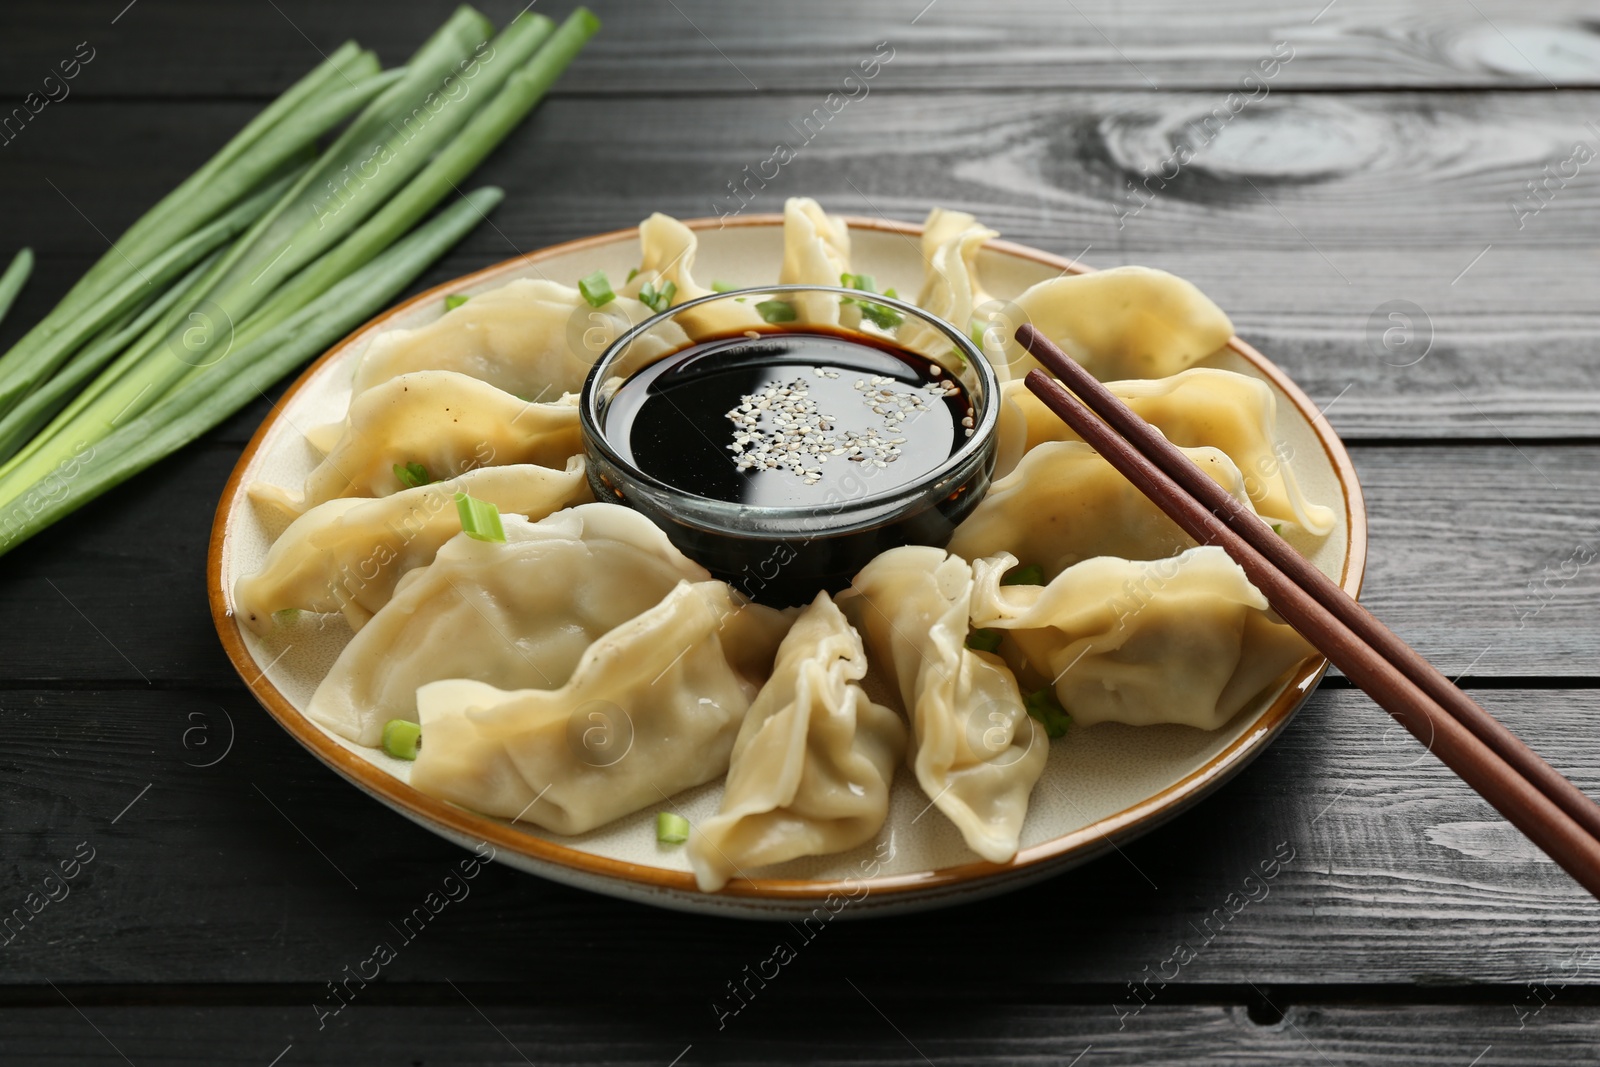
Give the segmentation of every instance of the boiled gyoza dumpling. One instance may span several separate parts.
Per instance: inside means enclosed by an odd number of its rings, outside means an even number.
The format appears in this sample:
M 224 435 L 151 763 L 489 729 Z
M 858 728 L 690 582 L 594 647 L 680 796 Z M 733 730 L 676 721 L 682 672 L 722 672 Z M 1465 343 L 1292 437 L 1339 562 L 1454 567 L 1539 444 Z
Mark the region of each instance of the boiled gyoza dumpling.
M 1086 443 L 1046 442 L 1028 451 L 1014 471 L 994 483 L 982 501 L 956 529 L 949 544 L 950 551 L 972 561 L 1001 552 L 1011 552 L 1030 565 L 1039 565 L 1050 578 L 1077 562 L 1100 555 L 1147 560 L 1175 554 L 1195 543 L 1172 520 Z M 1243 479 L 1234 462 L 1215 447 L 1183 450 L 1205 473 L 1241 502 L 1249 503 Z
M 1292 448 L 1276 436 L 1276 399 L 1266 382 L 1234 371 L 1195 367 L 1166 378 L 1109 382 L 1106 388 L 1173 443 L 1184 448 L 1215 447 L 1229 456 L 1240 470 L 1247 493 L 1260 517 L 1271 523 L 1296 525 L 1319 537 L 1332 530 L 1336 516 L 1331 509 L 1307 501 L 1294 473 Z M 1078 440 L 1077 435 L 1019 380 L 1003 385 L 995 477 L 1001 477 L 1013 470 L 1024 453 L 1044 441 Z
M 1234 332 L 1228 316 L 1190 282 L 1161 270 L 1129 266 L 1055 278 L 1031 286 L 1014 301 L 1021 317 L 1102 381 L 1166 377 L 1185 369 L 1226 346 Z M 1019 379 L 1040 365 L 1010 336 L 1004 337 L 1004 351 L 990 354 L 1001 377 Z M 994 338 L 997 331 L 987 331 L 985 339 Z
M 1047 585 L 1000 585 L 1001 578 L 1017 561 L 1006 553 L 977 563 L 971 618 L 975 626 L 1001 630 L 1008 636 L 1002 652 L 1025 677 L 1053 687 L 1063 708 L 1082 726 L 1108 721 L 1137 725 L 1176 723 L 1210 730 L 1221 726 L 1313 650 L 1301 636 L 1268 613 L 1268 603 L 1221 547 L 1201 546 L 1164 560 L 1134 561 L 1105 557 L 1090 559 L 1064 571 Z
M 419 371 L 394 377 L 355 396 L 341 431 L 324 461 L 309 474 L 301 494 L 261 483 L 250 486 L 250 497 L 294 515 L 337 497 L 381 497 L 406 489 L 393 468 L 420 463 L 426 480 L 448 478 L 485 465 L 530 464 L 558 468 L 583 451 L 576 394 L 569 394 L 552 403 L 529 403 L 475 378 L 452 371 Z
M 578 289 L 543 279 L 517 279 L 499 288 L 478 294 L 425 327 L 389 330 L 375 337 L 358 362 L 353 387 L 354 395 L 401 374 L 432 369 L 452 370 L 477 378 L 527 401 L 554 401 L 566 392 L 578 392 L 592 364 L 619 333 L 651 316 L 651 310 L 634 299 L 619 296 L 599 309 L 590 306 Z M 661 355 L 687 344 L 687 336 L 668 322 L 636 341 L 640 353 L 647 347 Z
M 353 629 L 359 630 L 390 598 L 405 573 L 431 563 L 440 547 L 462 531 L 454 494 L 461 492 L 495 505 L 502 513 L 540 519 L 564 508 L 592 500 L 583 457 L 573 457 L 562 470 L 527 464 L 481 468 L 449 480 L 374 499 L 342 496 L 315 506 L 294 520 L 272 545 L 260 571 L 239 579 L 234 590 L 234 612 L 243 624 L 259 634 L 270 631 L 274 612 L 293 609 L 323 612 L 342 611 Z
M 960 558 L 928 546 L 906 546 L 882 553 L 865 567 L 838 601 L 864 639 L 871 665 L 897 689 L 912 723 L 910 763 L 929 801 L 949 818 L 975 853 L 997 864 L 1009 861 L 1016 853 L 1031 790 L 1043 770 L 1048 753 L 1048 736 L 1027 714 L 1013 674 L 999 658 L 966 648 L 973 581 L 971 566 Z
M 977 307 L 987 300 L 977 276 L 976 257 L 984 243 L 997 236 L 998 232 L 979 225 L 968 215 L 935 209 L 926 221 L 922 245 L 926 264 L 924 282 L 916 302 L 918 306 L 953 325 L 963 336 L 970 331 Z M 943 359 L 952 347 L 950 339 L 923 321 L 911 319 L 900 328 L 897 337 L 901 344 L 934 359 Z
M 678 219 L 656 212 L 640 224 L 641 264 L 638 272 L 621 292 L 636 299 L 648 283 L 661 293 L 670 282 L 674 288 L 670 307 L 712 293 L 693 278 L 692 272 L 698 248 L 698 237 Z M 723 334 L 765 325 L 754 304 L 723 300 L 706 307 L 686 310 L 673 317 L 671 322 L 693 337 Z M 630 358 L 646 362 L 641 356 L 630 353 Z
M 808 198 L 789 198 L 784 205 L 784 256 L 779 278 L 780 284 L 839 286 L 842 275 L 850 271 L 850 240 L 847 226 L 843 220 L 826 214 L 815 200 Z M 798 321 L 837 326 L 840 321 L 840 305 L 837 297 L 829 294 L 809 293 L 785 297 L 795 307 Z
M 720 890 L 730 877 L 801 856 L 835 853 L 852 848 L 876 836 L 887 816 L 889 783 L 906 746 L 906 729 L 897 712 L 871 701 L 859 685 L 868 668 L 862 640 L 824 591 L 798 617 L 779 648 L 771 676 L 747 712 L 735 742 L 719 813 L 695 827 L 686 847 L 702 891 Z
M 431 565 L 409 572 L 389 600 L 352 639 L 313 695 L 307 714 L 342 735 L 365 745 L 377 744 L 384 723 L 391 719 L 415 719 L 417 687 L 444 678 L 472 678 L 504 689 L 559 688 L 570 679 L 582 655 L 597 638 L 657 604 L 681 581 L 706 582 L 710 574 L 675 549 L 662 531 L 638 512 L 613 504 L 584 504 L 532 523 L 509 515 L 503 519 L 506 543 L 482 542 L 460 534 L 440 548 Z M 744 615 L 771 610 L 751 608 Z
M 490 815 L 525 820 L 560 834 L 581 834 L 648 805 L 663 805 L 671 795 L 723 775 L 740 725 L 768 669 L 785 621 L 782 613 L 736 600 L 726 583 L 681 581 L 657 603 L 592 639 L 575 665 L 540 686 L 508 691 L 466 677 L 423 684 L 415 697 L 423 741 L 410 780 L 420 791 Z M 588 589 L 585 598 L 607 591 Z

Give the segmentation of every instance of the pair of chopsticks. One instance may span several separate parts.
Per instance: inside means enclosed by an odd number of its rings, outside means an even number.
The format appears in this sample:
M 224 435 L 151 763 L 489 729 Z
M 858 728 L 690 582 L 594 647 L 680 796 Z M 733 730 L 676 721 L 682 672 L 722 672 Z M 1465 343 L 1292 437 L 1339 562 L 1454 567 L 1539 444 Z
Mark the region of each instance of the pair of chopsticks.
M 1600 807 L 1327 577 L 1313 567 L 1247 507 L 1242 505 L 1076 362 L 1028 324 L 1016 331 L 1017 341 L 1061 381 L 1035 369 L 1026 375 L 1026 387 L 1198 543 L 1220 546 L 1240 566 L 1276 612 L 1449 767 L 1592 894 L 1600 899 Z

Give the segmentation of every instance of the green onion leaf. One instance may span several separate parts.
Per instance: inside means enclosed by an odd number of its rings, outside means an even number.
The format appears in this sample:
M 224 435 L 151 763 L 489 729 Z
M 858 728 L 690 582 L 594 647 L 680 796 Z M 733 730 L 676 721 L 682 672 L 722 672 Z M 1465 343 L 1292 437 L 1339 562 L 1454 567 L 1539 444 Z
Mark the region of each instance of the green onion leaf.
M 590 275 L 578 281 L 578 289 L 590 306 L 597 308 L 602 307 L 614 300 L 615 296 L 607 276 L 603 270 L 597 270 Z
M 974 320 L 969 326 L 969 336 L 979 348 L 983 348 L 985 344 L 985 328 L 983 324 Z
M 1000 582 L 1001 586 L 1024 585 L 1044 585 L 1044 573 L 1042 567 L 1036 564 L 1029 565 L 1016 567 L 1003 576 Z
M 469 537 L 479 541 L 504 543 L 506 539 L 499 512 L 493 504 L 474 498 L 463 492 L 457 492 L 454 497 L 464 533 Z
M 839 277 L 843 287 L 871 293 L 876 293 L 875 279 L 872 275 L 844 273 Z
M 382 735 L 382 747 L 385 752 L 394 758 L 411 761 L 416 760 L 421 740 L 421 729 L 419 724 L 407 720 L 395 719 L 385 723 Z
M 662 811 L 657 813 L 656 826 L 656 836 L 658 842 L 669 844 L 679 844 L 684 842 L 688 839 L 690 831 L 690 823 L 684 818 L 674 813 Z
M 1274 533 L 1281 534 L 1282 524 L 1272 524 L 1272 528 Z
M 883 295 L 892 299 L 898 299 L 899 295 L 894 287 L 887 288 Z
M 953 347 L 950 354 L 951 357 L 959 367 L 965 368 L 967 362 L 966 356 L 960 348 Z
M 426 467 L 422 463 L 412 462 L 405 464 L 393 464 L 393 471 L 397 479 L 408 488 L 416 488 L 430 484 L 433 480 L 430 476 Z
M 711 287 L 714 292 L 723 293 L 733 291 L 738 287 L 730 283 L 723 281 L 715 280 L 711 282 Z
M 797 320 L 797 314 L 792 304 L 781 300 L 769 300 L 756 303 L 756 309 L 765 322 L 772 323 L 778 323 L 791 322 Z
M 1048 737 L 1055 740 L 1066 733 L 1072 722 L 1069 714 L 1065 711 L 1053 689 L 1048 686 L 1027 695 L 1024 699 L 1024 706 L 1029 716 L 1043 724 Z
M 34 263 L 34 257 L 30 248 L 24 248 L 18 252 L 0 280 L 0 320 L 4 319 L 17 295 L 29 277 Z
M 966 647 L 975 651 L 988 652 L 994 652 L 1002 642 L 1003 634 L 1000 630 L 979 628 L 972 631 L 966 641 Z
M 632 268 L 629 272 L 624 282 L 631 282 L 640 272 L 639 268 Z
M 445 305 L 446 311 L 451 311 L 462 306 L 471 299 L 469 295 L 459 294 L 450 294 L 445 297 Z

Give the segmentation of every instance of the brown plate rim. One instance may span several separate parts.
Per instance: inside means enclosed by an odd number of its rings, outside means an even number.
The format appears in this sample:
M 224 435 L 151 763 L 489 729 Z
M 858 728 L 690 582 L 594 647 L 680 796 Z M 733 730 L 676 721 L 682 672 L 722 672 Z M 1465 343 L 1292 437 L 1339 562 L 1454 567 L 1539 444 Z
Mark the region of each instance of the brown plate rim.
M 224 488 L 214 520 L 208 552 L 207 589 L 213 620 L 226 655 L 255 698 L 291 736 L 329 767 L 364 790 L 440 828 L 525 857 L 600 878 L 617 879 L 645 888 L 698 894 L 692 874 L 603 857 L 513 829 L 499 821 L 430 797 L 348 751 L 304 717 L 260 671 L 230 610 L 221 570 L 230 517 L 244 500 L 244 476 L 284 408 L 326 364 L 398 315 L 455 291 L 488 282 L 542 260 L 606 244 L 638 233 L 635 226 L 547 246 L 438 285 L 378 315 L 330 348 L 299 375 L 246 445 Z M 834 893 L 858 893 L 863 884 L 874 894 L 906 894 L 959 885 L 1066 859 L 1100 841 L 1113 842 L 1143 833 L 1228 780 L 1279 733 L 1328 667 L 1324 657 L 1312 657 L 1303 662 L 1280 694 L 1249 729 L 1201 768 L 1142 801 L 1070 833 L 1020 850 L 1010 863 L 973 862 L 907 874 L 841 880 L 734 879 L 715 897 L 819 901 Z M 1349 454 L 1313 402 L 1285 373 L 1253 347 L 1235 336 L 1229 346 L 1276 385 L 1310 423 L 1342 486 L 1349 540 L 1340 585 L 1353 596 L 1359 594 L 1367 557 L 1368 535 L 1364 498 Z M 996 238 L 984 247 L 1069 273 L 1092 270 L 1076 261 Z M 682 220 L 692 230 L 782 225 L 782 214 L 758 214 L 733 219 L 703 218 Z M 922 225 L 878 218 L 843 217 L 851 229 L 897 233 L 920 240 Z

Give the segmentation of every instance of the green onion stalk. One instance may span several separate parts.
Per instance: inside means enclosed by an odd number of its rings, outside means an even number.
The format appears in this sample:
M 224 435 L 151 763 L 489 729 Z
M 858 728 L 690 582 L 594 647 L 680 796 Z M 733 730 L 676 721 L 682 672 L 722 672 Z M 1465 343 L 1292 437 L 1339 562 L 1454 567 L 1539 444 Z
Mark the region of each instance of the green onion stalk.
M 499 200 L 498 190 L 463 196 L 459 186 L 538 103 L 600 24 L 582 7 L 558 27 L 545 17 L 522 13 L 498 33 L 478 12 L 463 6 L 399 69 L 382 72 L 372 54 L 348 43 L 282 95 L 193 175 L 131 227 L 45 318 L 0 360 L 0 553 L 93 496 L 192 438 L 193 411 L 204 411 L 202 433 L 394 295 L 416 272 L 390 290 L 387 281 L 426 265 L 415 239 L 425 232 L 438 237 Z M 314 143 L 349 117 L 349 123 L 319 155 Z M 444 200 L 458 201 L 415 230 Z M 40 489 L 66 487 L 39 505 Z M 404 269 L 392 257 L 407 248 Z
M 79 441 L 52 474 L 0 511 L 0 555 L 10 550 L 118 484 L 208 432 L 301 363 L 330 345 L 394 299 L 434 261 L 469 232 L 503 197 L 500 189 L 487 187 L 465 195 L 250 345 L 233 351 L 227 358 L 233 373 L 211 377 L 202 387 L 168 398 L 97 441 Z

